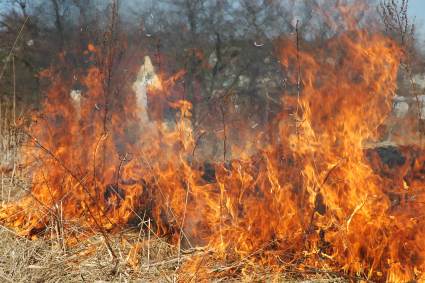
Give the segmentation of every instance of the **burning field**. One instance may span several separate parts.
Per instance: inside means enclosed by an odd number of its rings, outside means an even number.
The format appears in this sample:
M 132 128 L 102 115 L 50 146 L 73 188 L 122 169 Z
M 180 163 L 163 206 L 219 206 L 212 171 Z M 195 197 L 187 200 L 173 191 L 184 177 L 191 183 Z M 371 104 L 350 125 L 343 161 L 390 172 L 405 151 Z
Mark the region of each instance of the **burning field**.
M 425 155 L 421 144 L 409 144 L 407 136 L 403 145 L 385 143 L 383 126 L 392 114 L 392 101 L 397 91 L 400 69 L 407 55 L 401 44 L 389 36 L 350 17 L 365 6 L 336 7 L 343 19 L 328 23 L 339 31 L 322 43 L 308 46 L 299 43 L 298 33 L 275 40 L 275 53 L 285 76 L 285 87 L 280 94 L 278 111 L 259 127 L 249 126 L 247 114 L 234 109 L 231 91 L 216 91 L 203 104 L 186 96 L 182 81 L 187 80 L 188 70 L 153 72 L 158 66 L 146 57 L 143 66 L 127 61 L 126 73 L 109 69 L 112 51 L 89 43 L 84 52 L 86 67 L 72 71 L 79 83 L 60 75 L 63 60 L 41 72 L 40 77 L 49 85 L 40 109 L 31 113 L 30 118 L 18 120 L 17 125 L 23 141 L 18 150 L 19 164 L 25 169 L 27 182 L 19 186 L 27 191 L 0 206 L 0 221 L 11 240 L 33 248 L 20 260 L 39 275 L 21 280 L 55 280 L 48 275 L 55 267 L 63 280 L 90 281 L 105 277 L 91 277 L 83 271 L 92 265 L 110 280 L 140 279 L 144 281 L 274 281 L 306 279 L 335 281 L 418 282 L 425 281 Z M 210 152 L 213 146 L 220 148 L 215 155 Z M 9 250 L 7 260 L 9 265 L 12 257 Z M 2 271 L 1 277 L 13 276 Z

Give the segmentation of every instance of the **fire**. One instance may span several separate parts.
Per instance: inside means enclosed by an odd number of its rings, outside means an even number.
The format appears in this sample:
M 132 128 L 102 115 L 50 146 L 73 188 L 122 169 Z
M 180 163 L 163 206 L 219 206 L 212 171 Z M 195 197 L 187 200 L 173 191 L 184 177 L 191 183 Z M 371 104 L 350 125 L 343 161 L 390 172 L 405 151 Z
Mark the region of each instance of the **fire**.
M 31 193 L 18 202 L 6 205 L 0 211 L 0 219 L 24 235 L 37 236 L 48 223 L 50 215 L 60 212 L 64 220 L 66 237 L 72 242 L 82 236 L 67 228 L 77 224 L 88 231 L 115 232 L 137 219 L 151 218 L 157 234 L 169 236 L 171 241 L 184 247 L 205 246 L 212 253 L 189 260 L 182 268 L 192 276 L 212 276 L 208 269 L 213 261 L 236 262 L 230 270 L 244 272 L 256 265 L 270 266 L 274 272 L 283 272 L 289 268 L 305 269 L 313 267 L 390 282 L 402 282 L 414 279 L 425 280 L 425 221 L 421 213 L 425 205 L 422 176 L 423 160 L 418 151 L 411 159 L 412 167 L 406 162 L 400 173 L 392 172 L 394 178 L 381 174 L 384 165 L 366 154 L 368 146 L 379 140 L 379 127 L 391 111 L 391 100 L 397 88 L 396 81 L 401 52 L 391 40 L 379 34 L 358 29 L 338 33 L 321 47 L 300 51 L 292 39 L 282 40 L 280 59 L 283 68 L 288 71 L 290 85 L 300 85 L 299 94 L 289 93 L 282 96 L 285 107 L 270 125 L 271 141 L 265 142 L 264 133 L 250 138 L 263 141 L 255 153 L 239 148 L 241 158 L 200 164 L 194 157 L 196 141 L 191 121 L 192 104 L 184 99 L 166 100 L 166 105 L 176 111 L 176 121 L 170 125 L 148 117 L 131 89 L 109 96 L 110 101 L 105 105 L 105 73 L 93 66 L 84 75 L 83 90 L 77 104 L 69 94 L 71 86 L 54 77 L 41 112 L 34 116 L 35 123 L 28 135 L 28 145 L 21 150 L 24 161 L 32 167 Z M 167 92 L 184 73 L 182 71 L 170 78 L 155 75 L 152 79 L 155 89 L 143 85 L 142 90 L 155 99 L 165 99 Z M 394 195 L 401 196 L 406 199 L 394 205 Z M 97 49 L 91 44 L 88 49 L 94 53 Z M 137 93 L 138 86 L 133 84 L 133 90 Z

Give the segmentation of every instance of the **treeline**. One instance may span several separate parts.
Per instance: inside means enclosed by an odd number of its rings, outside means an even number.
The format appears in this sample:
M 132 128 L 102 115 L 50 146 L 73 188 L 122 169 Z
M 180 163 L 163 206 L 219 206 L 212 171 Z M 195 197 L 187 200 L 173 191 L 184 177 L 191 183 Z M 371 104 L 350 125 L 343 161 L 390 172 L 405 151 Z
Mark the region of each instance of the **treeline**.
M 122 73 L 128 69 L 133 72 L 126 78 L 134 80 L 135 67 L 142 65 L 145 54 L 150 56 L 158 72 L 170 75 L 184 68 L 185 73 L 179 82 L 182 95 L 194 104 L 194 120 L 200 118 L 196 110 L 210 107 L 212 97 L 227 97 L 234 106 L 255 108 L 253 119 L 260 123 L 266 123 L 281 106 L 279 96 L 284 92 L 294 95 L 296 87 L 289 84 L 285 79 L 287 70 L 283 70 L 279 61 L 280 39 L 285 38 L 297 41 L 300 49 L 316 48 L 340 32 L 350 29 L 348 22 L 370 29 L 377 29 L 393 37 L 410 52 L 410 69 L 419 69 L 418 57 L 413 40 L 414 31 L 409 18 L 404 18 L 408 1 L 385 1 L 380 4 L 376 1 L 268 0 L 114 0 L 107 1 L 92 0 L 2 0 L 0 6 L 0 53 L 1 69 L 0 87 L 2 103 L 9 102 L 15 96 L 21 108 L 38 106 L 46 86 L 40 76 L 40 71 L 57 64 L 62 77 L 72 85 L 78 86 L 78 77 L 75 70 L 84 70 L 88 64 L 86 52 L 90 43 L 111 60 L 99 58 L 97 63 L 114 77 L 123 77 Z M 350 5 L 354 3 L 357 7 L 348 16 L 342 13 L 341 5 Z M 343 16 L 350 17 L 349 21 L 340 20 Z

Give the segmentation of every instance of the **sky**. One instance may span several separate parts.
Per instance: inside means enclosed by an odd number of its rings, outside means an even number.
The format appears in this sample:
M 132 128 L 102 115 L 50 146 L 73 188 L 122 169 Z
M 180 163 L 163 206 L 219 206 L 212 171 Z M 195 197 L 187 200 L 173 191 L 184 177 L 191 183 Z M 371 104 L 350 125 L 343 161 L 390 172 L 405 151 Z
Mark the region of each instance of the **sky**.
M 418 35 L 418 39 L 425 47 L 425 0 L 409 0 L 409 6 L 408 13 L 410 17 L 414 21 Z M 6 0 L 0 0 L 0 11 L 5 8 Z M 124 2 L 131 2 L 137 2 L 134 0 L 124 0 Z
M 409 2 L 409 6 L 408 13 L 413 20 L 415 24 L 419 37 L 418 39 L 423 42 L 425 41 L 425 0 L 410 0 Z

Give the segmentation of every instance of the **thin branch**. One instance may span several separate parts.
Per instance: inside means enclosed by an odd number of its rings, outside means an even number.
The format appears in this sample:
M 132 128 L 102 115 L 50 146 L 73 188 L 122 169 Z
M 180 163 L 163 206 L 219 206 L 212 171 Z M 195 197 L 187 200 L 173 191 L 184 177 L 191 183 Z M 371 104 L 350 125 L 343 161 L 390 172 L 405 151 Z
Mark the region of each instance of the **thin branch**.
M 16 47 L 17 43 L 21 36 L 25 26 L 29 18 L 29 16 L 27 16 L 24 21 L 14 42 L 10 50 L 0 73 L 0 81 L 1 81 L 4 75 L 7 65 L 8 64 L 13 53 Z
M 113 225 L 114 224 L 105 213 L 96 200 L 91 194 L 90 192 L 79 178 L 66 166 L 48 149 L 41 144 L 38 140 L 30 134 L 24 131 L 24 135 L 25 134 L 38 146 L 45 152 L 55 161 L 74 179 L 81 185 L 81 187 L 89 197 L 93 203 L 99 210 L 106 219 Z M 83 200 L 84 205 L 88 212 L 90 216 L 93 220 L 96 226 L 99 230 L 105 239 L 105 242 L 109 250 L 114 258 L 117 259 L 117 257 L 112 248 L 110 242 L 111 242 L 106 232 L 101 224 L 97 220 L 92 211 L 87 203 Z

